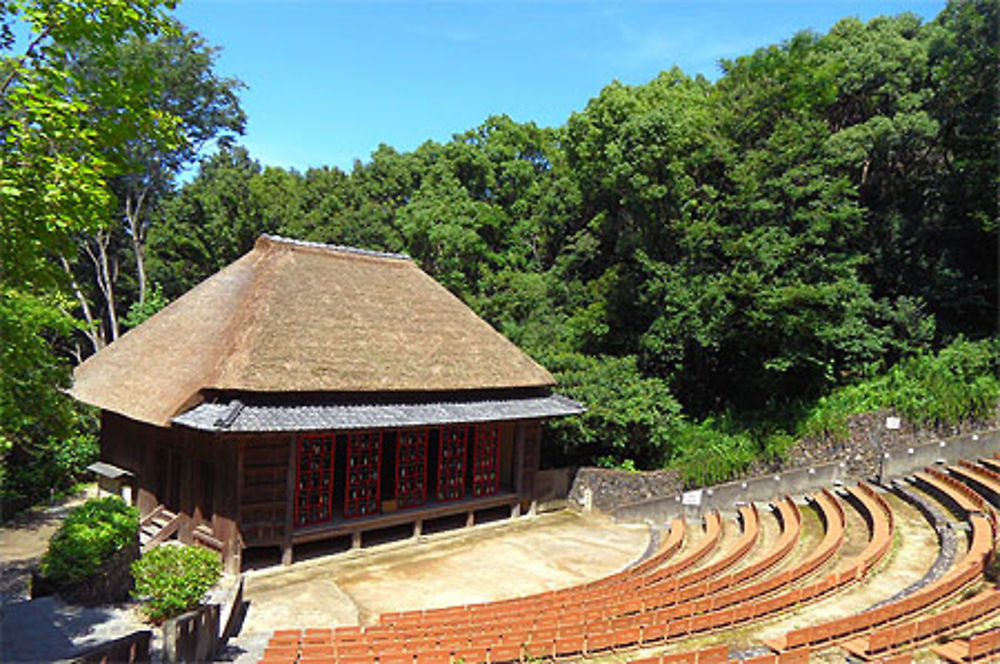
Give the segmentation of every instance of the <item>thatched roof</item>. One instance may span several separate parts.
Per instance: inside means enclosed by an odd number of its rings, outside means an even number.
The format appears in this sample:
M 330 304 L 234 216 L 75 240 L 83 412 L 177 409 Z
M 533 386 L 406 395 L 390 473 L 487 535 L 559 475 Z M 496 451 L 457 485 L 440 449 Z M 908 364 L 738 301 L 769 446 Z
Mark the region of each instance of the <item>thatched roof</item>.
M 404 256 L 369 252 L 262 236 L 253 250 L 183 295 L 157 314 L 81 364 L 75 371 L 72 393 L 78 400 L 146 422 L 165 426 L 173 416 L 200 402 L 203 390 L 267 393 L 432 392 L 552 386 L 553 377 Z

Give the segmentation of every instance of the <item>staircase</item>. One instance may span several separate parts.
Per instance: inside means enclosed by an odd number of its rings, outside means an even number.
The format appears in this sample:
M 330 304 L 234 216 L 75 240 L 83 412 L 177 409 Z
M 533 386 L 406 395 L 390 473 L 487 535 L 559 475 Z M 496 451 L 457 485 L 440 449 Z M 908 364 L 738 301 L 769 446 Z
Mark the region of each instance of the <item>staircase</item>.
M 161 504 L 140 520 L 140 545 L 143 553 L 155 547 L 170 538 L 176 536 L 181 522 L 181 515 L 173 513 Z

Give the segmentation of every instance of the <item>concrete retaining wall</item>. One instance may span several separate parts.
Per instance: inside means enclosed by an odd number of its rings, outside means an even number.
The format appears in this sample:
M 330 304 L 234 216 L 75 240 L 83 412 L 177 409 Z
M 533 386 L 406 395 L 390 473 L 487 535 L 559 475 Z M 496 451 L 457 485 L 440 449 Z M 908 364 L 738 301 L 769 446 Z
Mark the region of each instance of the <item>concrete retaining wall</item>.
M 829 487 L 846 480 L 846 462 L 832 462 L 804 468 L 788 470 L 772 475 L 735 481 L 698 490 L 681 493 L 673 493 L 662 497 L 626 504 L 611 510 L 610 514 L 617 520 L 625 522 L 663 522 L 680 515 L 690 518 L 698 517 L 711 510 L 732 510 L 736 505 L 752 501 L 766 501 L 785 494 L 794 495 L 816 491 L 825 487 Z
M 243 580 L 242 575 L 233 584 L 218 588 L 211 593 L 210 601 L 196 610 L 163 622 L 163 661 L 167 664 L 204 662 L 213 660 L 214 656 L 237 630 L 243 605 Z
M 972 459 L 983 456 L 992 456 L 1000 451 L 1000 429 L 973 434 L 965 434 L 934 442 L 884 452 L 881 464 L 880 481 L 885 483 L 892 479 L 898 478 L 940 463 L 954 464 L 961 459 Z
M 541 470 L 535 474 L 532 499 L 542 504 L 564 500 L 568 497 L 570 489 L 577 471 L 576 467 L 567 467 Z

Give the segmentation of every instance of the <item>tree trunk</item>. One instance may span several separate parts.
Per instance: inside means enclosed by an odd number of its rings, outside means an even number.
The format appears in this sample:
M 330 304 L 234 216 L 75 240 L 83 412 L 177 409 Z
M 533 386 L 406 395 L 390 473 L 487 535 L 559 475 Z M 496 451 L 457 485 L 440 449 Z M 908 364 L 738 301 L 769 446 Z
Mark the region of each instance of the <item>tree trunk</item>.
M 60 255 L 60 260 L 64 270 L 69 277 L 72 290 L 81 308 L 87 327 L 83 332 L 90 342 L 94 353 L 98 351 L 106 345 L 102 334 L 100 321 L 96 321 L 88 301 L 74 276 L 68 260 Z M 84 355 L 78 345 L 74 353 L 78 365 L 82 360 Z
M 115 305 L 114 290 L 118 274 L 117 262 L 109 258 L 108 248 L 110 243 L 110 231 L 100 228 L 93 237 L 93 244 L 89 240 L 85 242 L 85 249 L 94 266 L 97 284 L 104 299 L 108 325 L 102 336 L 105 344 L 112 342 L 119 337 L 120 329 Z
M 139 293 L 139 305 L 144 303 L 147 290 L 147 278 L 144 264 L 145 244 L 145 230 L 141 220 L 142 210 L 148 189 L 143 187 L 134 198 L 132 192 L 127 192 L 125 196 L 125 214 L 136 264 Z

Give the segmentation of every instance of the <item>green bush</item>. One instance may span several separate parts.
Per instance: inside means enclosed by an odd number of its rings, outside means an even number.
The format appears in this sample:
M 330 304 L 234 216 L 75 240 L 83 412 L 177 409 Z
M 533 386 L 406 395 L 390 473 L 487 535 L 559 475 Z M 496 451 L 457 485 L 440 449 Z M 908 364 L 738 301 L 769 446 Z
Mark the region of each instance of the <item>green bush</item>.
M 41 569 L 43 576 L 57 585 L 64 586 L 79 582 L 93 575 L 112 554 L 136 540 L 139 524 L 139 511 L 116 496 L 90 500 L 72 510 L 66 519 L 50 540 L 49 548 L 42 560 Z
M 802 437 L 829 436 L 842 440 L 847 437 L 847 422 L 851 415 L 887 409 L 895 411 L 911 422 L 923 426 L 955 424 L 967 419 L 986 417 L 995 411 L 1000 392 L 1000 341 L 994 338 L 972 343 L 960 337 L 936 355 L 922 354 L 905 359 L 883 374 L 836 390 L 830 395 L 819 400 L 806 416 L 800 428 Z
M 720 421 L 710 418 L 698 423 L 683 423 L 676 427 L 673 432 L 674 456 L 669 465 L 679 471 L 688 487 L 703 486 L 730 480 L 753 462 L 758 455 L 757 446 L 749 432 L 736 430 L 724 416 Z
M 217 554 L 204 548 L 192 546 L 179 546 L 170 544 L 154 548 L 131 565 L 136 584 L 133 595 L 144 602 L 145 613 L 154 621 L 158 622 L 174 617 L 197 607 L 211 586 L 217 582 L 221 574 L 221 562 Z

